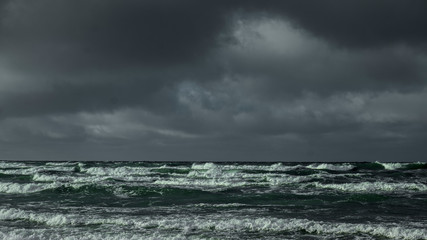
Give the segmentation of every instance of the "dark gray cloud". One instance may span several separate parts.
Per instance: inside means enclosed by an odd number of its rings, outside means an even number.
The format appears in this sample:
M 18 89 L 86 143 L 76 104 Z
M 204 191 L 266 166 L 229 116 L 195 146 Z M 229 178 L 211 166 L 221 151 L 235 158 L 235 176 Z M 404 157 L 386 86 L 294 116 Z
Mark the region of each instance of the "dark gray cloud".
M 424 1 L 324 1 L 307 4 L 299 1 L 132 1 L 79 1 L 45 0 L 37 1 L 9 0 L 0 2 L 0 144 L 1 158 L 28 159 L 188 160 L 315 161 L 392 161 L 426 160 L 422 144 L 426 139 L 427 113 L 424 106 L 427 100 L 426 8 Z
M 119 2 L 111 1 L 42 1 L 29 3 L 24 1 L 15 0 L 9 2 L 4 16 L 2 31 L 4 35 L 2 42 L 2 50 L 6 52 L 12 51 L 15 62 L 21 64 L 32 65 L 36 62 L 35 70 L 46 69 L 50 72 L 57 70 L 75 72 L 100 68 L 126 68 L 142 65 L 158 65 L 177 64 L 198 59 L 209 51 L 216 43 L 220 33 L 227 31 L 227 4 L 221 3 L 193 1 L 176 2 L 172 1 L 123 1 Z M 57 67 L 52 71 L 51 66 Z
M 427 34 L 425 30 L 427 20 L 425 13 L 427 6 L 425 1 L 418 0 L 409 2 L 380 0 L 376 1 L 363 0 L 359 1 L 346 0 L 342 1 L 326 0 L 328 1 L 314 2 L 309 4 L 299 1 L 276 1 L 272 2 L 270 8 L 294 20 L 297 24 L 319 36 L 327 39 L 344 47 L 365 47 L 370 48 L 396 44 L 404 44 L 425 45 Z

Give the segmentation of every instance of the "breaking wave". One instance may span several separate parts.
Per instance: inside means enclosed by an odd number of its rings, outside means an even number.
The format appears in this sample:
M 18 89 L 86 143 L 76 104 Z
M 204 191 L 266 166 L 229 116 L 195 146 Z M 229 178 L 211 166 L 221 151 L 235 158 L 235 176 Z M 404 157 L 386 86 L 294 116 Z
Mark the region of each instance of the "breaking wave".
M 240 232 L 256 232 L 272 236 L 286 233 L 292 237 L 292 234 L 305 233 L 323 236 L 328 236 L 332 238 L 347 236 L 369 235 L 375 237 L 384 237 L 392 239 L 427 239 L 427 230 L 422 228 L 412 228 L 407 225 L 385 224 L 386 223 L 373 224 L 360 224 L 333 222 L 317 221 L 305 219 L 290 218 L 286 219 L 271 217 L 260 217 L 250 218 L 228 214 L 224 215 L 211 214 L 200 219 L 195 219 L 194 216 L 176 215 L 161 217 L 145 216 L 147 217 L 132 217 L 120 215 L 108 218 L 95 215 L 87 215 L 84 217 L 78 214 L 40 213 L 11 208 L 12 209 L 0 209 L 0 220 L 17 221 L 23 220 L 56 227 L 61 226 L 88 226 L 95 225 L 107 227 L 114 230 L 114 226 L 125 227 L 132 229 L 139 229 L 147 231 L 147 235 L 142 234 L 139 236 L 144 238 L 158 236 L 162 233 L 168 233 L 177 234 L 183 238 L 191 236 L 195 233 L 210 233 L 217 236 L 232 236 L 236 233 Z M 16 230 L 8 233 L 0 233 L 0 239 L 11 239 L 7 237 L 18 236 L 24 237 L 32 232 Z M 85 239 L 117 239 L 112 236 L 114 235 L 98 233 L 89 233 L 92 238 L 85 237 Z M 52 239 L 58 239 L 51 236 L 43 236 Z M 42 239 L 41 234 L 40 238 L 32 238 L 35 239 Z
M 306 167 L 312 169 L 324 170 L 343 171 L 348 171 L 354 169 L 355 167 L 354 165 L 346 163 L 342 164 L 334 164 L 323 163 L 319 164 L 311 164 Z
M 420 183 L 399 183 L 377 182 L 365 182 L 353 183 L 331 184 L 324 184 L 316 182 L 310 185 L 314 185 L 317 188 L 330 189 L 348 192 L 405 192 L 416 191 L 423 192 L 427 192 L 427 185 Z
M 28 183 L 24 184 L 16 183 L 4 183 L 0 182 L 0 193 L 22 194 L 23 194 L 43 191 L 48 189 L 52 189 L 57 187 L 61 185 L 59 184 L 54 183 L 50 184 Z

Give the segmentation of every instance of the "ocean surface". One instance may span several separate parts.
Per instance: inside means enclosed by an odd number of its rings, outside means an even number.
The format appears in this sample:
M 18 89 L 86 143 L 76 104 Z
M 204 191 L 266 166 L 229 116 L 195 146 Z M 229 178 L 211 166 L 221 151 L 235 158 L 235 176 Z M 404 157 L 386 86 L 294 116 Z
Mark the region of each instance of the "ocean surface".
M 44 162 L 0 161 L 0 239 L 10 240 L 37 239 L 258 239 L 427 239 L 427 163 L 247 163 L 99 162 Z

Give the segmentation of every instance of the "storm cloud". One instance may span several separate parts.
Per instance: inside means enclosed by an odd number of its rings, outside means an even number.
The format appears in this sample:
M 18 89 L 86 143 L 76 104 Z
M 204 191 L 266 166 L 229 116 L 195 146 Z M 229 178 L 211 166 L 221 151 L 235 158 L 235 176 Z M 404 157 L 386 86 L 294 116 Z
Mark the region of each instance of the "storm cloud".
M 1 0 L 0 6 L 0 158 L 7 159 L 218 161 L 425 161 L 426 150 L 423 144 L 427 139 L 427 47 L 427 4 L 423 1 L 322 1 L 307 3 L 299 1 L 132 1 Z

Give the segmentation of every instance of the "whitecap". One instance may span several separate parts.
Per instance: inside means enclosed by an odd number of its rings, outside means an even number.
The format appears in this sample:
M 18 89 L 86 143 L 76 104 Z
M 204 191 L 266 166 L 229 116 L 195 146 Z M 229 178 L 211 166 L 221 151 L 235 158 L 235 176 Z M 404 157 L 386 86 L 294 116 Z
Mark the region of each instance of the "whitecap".
M 353 183 L 331 184 L 326 184 L 315 182 L 316 183 L 311 183 L 307 186 L 313 185 L 317 188 L 330 189 L 348 192 L 378 192 L 376 191 L 385 192 L 401 192 L 416 191 L 420 191 L 424 192 L 427 191 L 427 185 L 420 183 L 401 183 L 379 182 L 365 182 Z
M 306 167 L 310 169 L 324 170 L 343 171 L 348 171 L 354 169 L 355 167 L 354 165 L 347 163 L 339 164 L 335 164 L 323 163 L 319 164 L 315 163 L 317 164 L 311 164 Z
M 376 162 L 376 163 L 381 165 L 385 168 L 383 169 L 389 170 L 393 170 L 400 169 L 404 167 L 404 164 L 400 163 L 386 163 Z
M 38 192 L 49 189 L 55 188 L 60 186 L 60 184 L 56 183 L 45 184 L 39 183 L 5 183 L 1 182 L 0 185 L 0 192 L 2 193 L 21 194 Z
M 110 176 L 119 177 L 131 175 L 146 175 L 150 173 L 149 169 L 148 169 L 144 167 L 133 167 L 125 166 L 123 167 L 118 167 L 114 168 L 110 167 L 93 167 L 85 168 L 81 169 L 81 172 L 93 175 L 104 176 Z
M 209 162 L 210 163 L 193 163 L 191 167 L 191 169 L 201 170 L 205 170 L 212 169 L 216 167 L 217 167 L 217 165 L 213 163 Z

